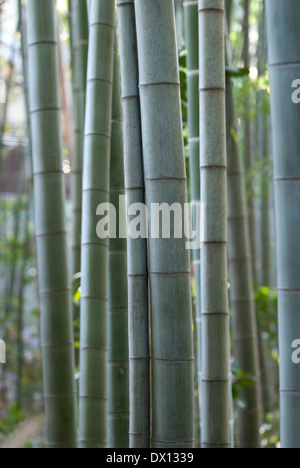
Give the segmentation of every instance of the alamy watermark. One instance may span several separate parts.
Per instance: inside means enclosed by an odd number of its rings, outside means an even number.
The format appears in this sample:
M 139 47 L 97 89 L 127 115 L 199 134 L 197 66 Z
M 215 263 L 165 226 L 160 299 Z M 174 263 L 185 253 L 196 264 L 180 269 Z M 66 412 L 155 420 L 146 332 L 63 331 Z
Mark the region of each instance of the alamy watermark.
M 98 206 L 96 211 L 96 215 L 102 218 L 97 223 L 96 231 L 99 239 L 129 238 L 134 239 L 186 239 L 185 246 L 187 250 L 198 250 L 203 246 L 204 240 L 204 203 L 195 203 L 187 204 L 174 203 L 170 205 L 166 203 L 152 203 L 149 208 L 145 204 L 139 203 L 135 203 L 128 206 L 126 196 L 120 196 L 118 210 L 112 203 L 103 203 Z
M 2 340 L 0 340 L 0 364 L 6 364 L 6 345 L 4 341 Z
M 295 79 L 292 84 L 292 88 L 296 90 L 292 92 L 292 100 L 294 104 L 299 104 L 300 102 L 300 79 Z
M 292 348 L 295 350 L 292 354 L 292 362 L 295 364 L 300 364 L 300 339 L 295 339 L 292 344 Z

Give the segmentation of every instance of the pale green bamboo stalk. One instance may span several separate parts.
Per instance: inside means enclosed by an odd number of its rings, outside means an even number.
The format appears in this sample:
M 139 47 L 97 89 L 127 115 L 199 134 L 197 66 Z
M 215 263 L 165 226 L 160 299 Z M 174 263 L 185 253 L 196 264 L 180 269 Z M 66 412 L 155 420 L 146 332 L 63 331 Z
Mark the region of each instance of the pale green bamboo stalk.
M 24 295 L 25 289 L 26 269 L 30 246 L 32 240 L 29 227 L 30 217 L 29 192 L 25 194 L 28 196 L 28 204 L 26 207 L 26 216 L 24 222 L 24 236 L 23 240 L 24 242 L 19 275 L 18 294 L 17 292 L 18 302 L 17 331 L 17 367 L 16 398 L 16 405 L 21 409 L 23 405 L 23 386 L 24 364 L 24 337 L 23 339 L 24 325 L 25 299 Z
M 263 170 L 260 181 L 261 189 L 258 204 L 259 211 L 258 224 L 259 253 L 258 258 L 258 280 L 260 286 L 271 287 L 271 245 L 270 241 L 271 233 L 270 200 L 270 196 L 271 192 L 269 179 L 270 175 L 269 171 Z M 259 333 L 259 342 L 261 377 L 261 386 L 263 413 L 265 415 L 274 411 L 274 396 L 272 368 L 274 363 L 269 347 L 268 338 L 264 336 L 265 334 L 260 328 Z M 258 113 L 256 121 L 257 131 L 257 157 L 264 167 L 269 159 L 269 116 L 265 109 L 261 109 L 265 91 L 260 91 L 257 100 Z M 258 76 L 263 77 L 266 71 L 267 57 L 267 47 L 265 21 L 265 3 L 263 0 L 259 29 L 258 60 Z
M 246 174 L 248 175 L 252 170 L 254 165 L 254 156 L 251 139 L 252 127 L 250 119 L 251 105 L 250 103 L 251 93 L 248 88 L 245 92 L 243 108 L 244 106 L 244 121 L 243 125 L 244 135 L 244 150 Z M 255 207 L 253 191 L 253 180 L 251 177 L 250 184 L 250 195 L 248 199 L 248 224 L 250 244 L 250 251 L 252 266 L 252 273 L 254 281 L 255 281 L 257 277 L 256 266 L 257 250 L 255 218 Z M 243 55 L 244 67 L 250 69 L 250 26 L 249 22 L 250 18 L 250 12 L 251 0 L 244 0 L 244 22 L 243 26 L 244 30 L 244 35 Z
M 6 340 L 6 344 L 9 348 L 12 343 L 10 342 L 9 333 L 9 321 L 15 310 L 14 299 L 17 293 L 16 290 L 16 280 L 18 277 L 18 266 L 17 262 L 18 258 L 18 248 L 19 232 L 22 225 L 21 220 L 21 209 L 25 184 L 25 173 L 24 154 L 20 148 L 21 161 L 18 169 L 17 186 L 17 191 L 15 200 L 13 201 L 12 210 L 13 217 L 12 230 L 13 241 L 11 243 L 9 250 L 9 258 L 7 261 L 7 275 L 6 285 L 4 291 L 3 321 L 2 333 Z M 2 391 L 2 396 L 4 405 L 8 403 L 8 384 Z M 4 382 L 8 380 L 9 371 L 6 366 L 5 366 L 2 372 L 2 379 Z
M 231 31 L 231 26 L 233 17 L 233 13 L 234 7 L 233 0 L 225 0 L 226 14 L 227 17 L 228 31 Z
M 108 368 L 108 444 L 110 448 L 129 448 L 129 362 L 128 339 L 128 294 L 127 271 L 127 244 L 126 239 L 120 237 L 118 232 L 116 239 L 112 238 L 109 241 L 109 317 L 108 323 L 109 335 Z M 113 96 L 112 110 L 111 149 L 110 202 L 119 213 L 122 208 L 120 198 L 125 196 L 124 179 L 123 140 L 123 121 L 120 82 L 119 60 L 117 38 L 115 38 Z
M 152 436 L 152 448 L 186 448 L 194 446 L 194 399 L 193 395 L 194 383 L 194 369 L 190 269 L 190 256 L 185 244 L 185 239 L 175 239 L 172 233 L 170 239 L 157 239 L 150 235 L 149 244 L 149 272 L 150 282 L 152 357 L 152 382 L 153 386 L 152 415 L 153 419 Z M 135 0 L 139 69 L 140 92 L 145 179 L 146 201 L 150 215 L 152 203 L 179 203 L 182 208 L 187 199 L 185 167 L 182 128 L 180 90 L 175 28 L 174 5 L 173 0 Z M 149 233 L 155 227 L 150 222 Z
M 87 0 L 87 9 L 88 17 L 89 17 L 91 9 L 91 6 L 92 0 Z
M 75 275 L 81 272 L 81 237 L 82 215 L 82 180 L 83 156 L 84 134 L 85 112 L 86 90 L 87 67 L 88 51 L 88 40 L 89 32 L 87 14 L 87 5 L 85 0 L 70 0 L 71 12 L 71 21 L 73 56 L 73 86 L 74 108 L 74 129 L 75 133 L 74 152 L 72 166 L 72 187 L 73 209 L 72 249 L 72 274 Z
M 115 5 L 114 0 L 92 0 L 90 15 L 90 35 L 88 60 L 84 160 L 83 193 L 82 247 L 81 318 L 80 379 L 79 438 L 81 448 L 105 448 L 107 444 L 107 355 L 108 271 L 108 240 L 98 238 L 96 230 L 96 211 L 100 203 L 109 203 L 110 171 L 111 112 L 112 104 L 113 55 L 115 27 L 114 28 Z
M 29 104 L 28 76 L 28 58 L 27 35 L 26 8 L 23 4 L 21 0 L 19 0 L 18 4 L 19 12 L 20 23 L 21 39 L 22 66 L 23 74 L 23 87 L 25 102 L 27 122 L 28 152 L 29 158 L 28 158 L 32 166 L 31 135 L 31 128 Z
M 243 398 L 246 408 L 239 408 L 238 414 L 239 424 L 239 440 L 241 448 L 260 448 L 260 440 L 259 429 L 262 421 L 261 410 L 261 380 L 259 362 L 258 333 L 256 324 L 253 281 L 252 274 L 250 239 L 249 235 L 245 180 L 238 138 L 237 118 L 235 111 L 235 99 L 232 79 L 227 76 L 226 89 L 226 96 L 228 175 L 228 217 L 229 239 L 228 246 L 229 268 L 231 286 L 230 290 L 233 320 L 234 344 L 234 351 L 236 362 L 243 372 L 252 374 L 254 381 L 252 386 L 246 388 L 243 392 Z M 227 46 L 227 62 L 230 68 L 233 68 L 230 42 L 228 37 Z
M 5 131 L 5 127 L 7 123 L 7 119 L 8 105 L 11 91 L 12 81 L 15 65 L 15 57 L 16 53 L 15 44 L 15 37 L 19 29 L 19 20 L 18 18 L 17 28 L 11 45 L 9 58 L 8 63 L 9 61 L 9 74 L 5 83 L 5 101 L 3 105 L 3 109 L 1 121 L 0 126 L 0 173 L 2 169 L 3 157 L 3 139 Z
M 231 289 L 230 287 L 233 321 L 235 357 L 238 365 L 243 372 L 252 374 L 255 380 L 252 386 L 245 388 L 242 395 L 247 407 L 239 409 L 239 436 L 241 448 L 260 448 L 260 442 L 259 430 L 261 419 L 259 403 L 260 377 L 258 354 L 257 329 L 255 319 L 255 309 L 253 293 L 253 285 L 251 271 L 250 244 L 248 230 L 246 198 L 244 176 L 242 168 L 242 161 L 237 140 L 237 125 L 235 111 L 235 102 L 232 82 L 228 77 L 227 82 L 227 142 L 228 164 L 228 216 L 229 238 L 228 248 L 229 252 L 229 266 Z
M 230 426 L 231 444 L 231 448 L 235 448 L 235 416 L 233 396 L 233 377 L 231 373 L 229 383 L 229 395 L 230 417 Z M 230 30 L 234 14 L 234 6 L 232 0 L 225 0 L 225 11 L 226 15 L 225 26 L 225 43 L 226 41 L 225 50 L 230 46 Z M 229 365 L 230 370 L 231 368 L 231 350 L 229 350 L 230 360 Z M 229 336 L 230 341 L 231 336 Z
M 23 88 L 25 101 L 27 125 L 27 132 L 28 144 L 27 148 L 24 152 L 25 162 L 23 169 L 26 175 L 26 179 L 25 184 L 28 183 L 26 194 L 28 198 L 28 205 L 26 208 L 26 213 L 24 239 L 24 244 L 18 289 L 18 312 L 17 331 L 18 335 L 17 344 L 17 366 L 16 403 L 19 407 L 22 407 L 24 362 L 24 342 L 23 338 L 24 322 L 24 314 L 25 302 L 24 293 L 25 285 L 26 263 L 28 258 L 31 239 L 29 226 L 30 222 L 30 204 L 32 193 L 32 173 L 33 175 L 32 158 L 31 127 L 30 105 L 29 102 L 28 75 L 28 58 L 26 9 L 21 0 L 19 0 L 18 5 L 21 39 L 22 71 L 23 69 Z M 28 164 L 28 169 L 30 166 L 30 171 L 26 169 L 26 159 Z
M 190 187 L 192 205 L 200 204 L 200 140 L 199 135 L 200 131 L 199 118 L 199 51 L 198 0 L 184 2 L 185 16 L 185 25 L 187 56 L 187 69 L 188 113 L 189 149 Z M 198 386 L 198 403 L 200 410 L 201 392 L 201 366 L 202 362 L 201 347 L 201 303 L 200 250 L 193 250 L 192 253 L 193 266 L 196 285 L 196 323 L 197 345 L 197 364 Z
M 129 344 L 130 396 L 130 448 L 150 448 L 150 377 L 149 314 L 148 279 L 147 252 L 147 240 L 142 238 L 134 239 L 129 235 L 127 240 L 128 248 L 128 280 L 129 302 Z M 136 203 L 145 204 L 145 197 L 142 140 L 139 90 L 138 85 L 139 81 L 136 30 L 134 4 L 134 0 L 117 0 L 119 29 L 124 125 L 124 143 L 125 177 L 127 204 L 128 208 Z M 146 219 L 143 220 L 146 226 Z
M 27 7 L 30 108 L 32 128 L 32 144 L 35 188 L 35 217 L 41 312 L 44 382 L 44 392 L 47 427 L 46 435 L 48 446 L 55 448 L 76 448 L 76 398 L 74 372 L 73 339 L 71 313 L 71 298 L 67 254 L 67 236 L 65 224 L 65 204 L 62 165 L 62 150 L 60 116 L 60 103 L 58 75 L 57 38 L 55 22 L 56 18 L 55 4 L 54 0 L 28 0 Z
M 259 281 L 261 285 L 270 287 L 271 283 L 271 257 L 270 234 L 270 215 L 269 211 L 270 199 L 270 190 L 269 171 L 265 171 L 261 178 L 261 191 L 259 203 L 260 213 L 260 223 L 259 227 L 260 243 L 261 247 L 260 252 L 260 269 Z M 257 116 L 257 154 L 258 158 L 262 163 L 270 161 L 269 137 L 269 116 L 267 110 L 260 110 Z M 258 60 L 258 76 L 263 77 L 266 71 L 267 59 L 267 45 L 265 21 L 265 2 L 263 1 L 259 31 Z M 258 96 L 257 105 L 259 109 L 262 107 L 263 99 L 266 91 L 260 91 Z
M 184 14 L 183 9 L 184 0 L 174 0 L 175 2 L 175 19 L 176 25 L 177 45 L 179 50 L 181 50 L 184 44 Z
M 299 128 L 300 124 L 299 104 L 296 103 L 294 94 L 296 90 L 294 80 L 300 79 L 300 28 L 299 24 L 300 4 L 298 0 L 292 0 L 288 2 L 267 0 L 266 5 L 271 94 L 271 109 L 273 133 L 275 195 L 278 273 L 279 329 L 281 416 L 281 448 L 300 448 L 299 416 L 300 412 L 300 380 L 299 365 L 293 354 L 296 350 L 294 341 L 299 339 L 300 321 L 300 253 L 299 249 L 300 225 L 300 162 L 299 154 L 300 138 Z
M 202 448 L 230 448 L 229 345 L 229 325 L 227 267 L 227 206 L 225 119 L 225 61 L 224 0 L 199 0 L 200 87 L 200 155 L 201 177 L 201 200 L 205 205 L 205 239 L 201 254 L 202 345 Z

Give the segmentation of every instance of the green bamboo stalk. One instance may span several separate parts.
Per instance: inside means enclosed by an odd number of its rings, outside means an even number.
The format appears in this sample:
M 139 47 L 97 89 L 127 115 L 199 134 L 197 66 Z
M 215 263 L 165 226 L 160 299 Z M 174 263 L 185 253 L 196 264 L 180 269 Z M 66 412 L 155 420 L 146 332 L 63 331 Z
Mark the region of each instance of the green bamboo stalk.
M 269 171 L 264 171 L 261 177 L 261 191 L 259 203 L 260 213 L 259 235 L 261 248 L 260 253 L 259 284 L 271 287 L 271 257 L 270 234 L 270 215 L 269 211 L 270 203 L 270 188 Z M 267 111 L 262 107 L 265 91 L 260 91 L 257 100 L 257 104 L 259 111 L 257 117 L 257 154 L 258 158 L 262 163 L 270 161 L 269 134 L 269 116 Z M 259 41 L 257 54 L 258 58 L 258 76 L 261 77 L 265 76 L 267 61 L 267 48 L 265 8 L 265 2 L 263 1 L 259 30 Z
M 129 448 L 129 362 L 128 339 L 128 294 L 127 271 L 127 244 L 126 239 L 119 237 L 117 232 L 117 237 L 109 240 L 109 318 L 108 322 L 109 336 L 108 369 L 108 445 L 112 448 Z M 119 197 L 124 197 L 125 193 L 124 182 L 123 139 L 123 121 L 120 85 L 120 73 L 117 37 L 115 40 L 114 65 L 112 121 L 110 193 L 110 202 L 119 213 L 122 208 Z
M 47 425 L 47 442 L 49 447 L 76 448 L 76 398 L 74 374 L 73 340 L 71 314 L 71 298 L 67 254 L 67 235 L 65 225 L 63 176 L 62 167 L 62 152 L 60 122 L 60 105 L 58 75 L 57 38 L 55 21 L 56 17 L 54 0 L 27 0 L 27 11 L 29 62 L 29 82 L 35 191 L 35 214 L 41 312 L 41 318 L 44 376 L 44 391 Z
M 21 38 L 21 47 L 22 59 L 23 81 L 23 88 L 25 100 L 26 113 L 27 121 L 27 127 L 28 149 L 29 159 L 32 165 L 32 153 L 31 146 L 32 148 L 31 137 L 31 126 L 29 104 L 28 76 L 28 58 L 27 35 L 26 8 L 25 5 L 23 5 L 21 0 L 18 3 L 19 11 Z
M 25 182 L 25 161 L 24 154 L 22 151 L 20 165 L 18 170 L 17 193 L 17 197 L 15 201 L 12 209 L 13 213 L 13 237 L 14 241 L 11 246 L 11 252 L 10 269 L 7 281 L 7 296 L 8 300 L 4 311 L 4 317 L 6 317 L 5 321 L 9 319 L 11 304 L 13 299 L 14 293 L 15 280 L 17 269 L 18 239 L 20 224 L 20 213 L 22 202 L 22 198 L 24 190 Z
M 198 4 L 198 0 L 184 2 L 185 16 L 185 26 L 187 54 L 187 66 L 188 70 L 187 75 L 188 105 L 189 156 L 190 180 L 191 204 L 195 205 L 200 203 L 200 142 L 199 135 L 200 131 L 199 118 L 199 47 Z M 192 253 L 193 266 L 196 285 L 196 323 L 197 345 L 197 366 L 199 407 L 200 409 L 201 387 L 201 365 L 202 361 L 201 348 L 201 305 L 200 250 L 193 250 Z
M 8 332 L 9 328 L 9 322 L 15 310 L 14 301 L 16 290 L 16 281 L 18 270 L 18 245 L 19 233 L 21 225 L 21 219 L 20 217 L 25 183 L 24 160 L 24 153 L 21 153 L 22 156 L 18 170 L 17 187 L 17 195 L 12 206 L 12 212 L 13 216 L 12 229 L 13 240 L 11 242 L 9 251 L 9 258 L 7 261 L 7 276 L 5 289 L 4 293 L 5 297 L 3 309 L 3 336 L 6 337 L 6 343 L 9 348 L 11 345 Z M 7 403 L 8 395 L 8 387 L 3 384 L 2 398 L 5 405 Z M 7 382 L 8 370 L 6 365 L 2 372 L 2 380 Z
M 129 307 L 129 343 L 130 397 L 130 448 L 150 448 L 150 375 L 149 314 L 147 248 L 147 240 L 142 238 L 134 239 L 129 235 L 127 240 L 128 248 L 128 275 Z M 139 80 L 134 0 L 117 0 L 120 44 L 122 88 L 124 123 L 124 143 L 125 177 L 127 204 L 128 209 L 136 203 L 145 204 L 145 196 L 140 106 L 139 90 L 138 86 Z
M 23 405 L 23 386 L 24 364 L 24 341 L 23 337 L 24 325 L 25 297 L 24 299 L 25 285 L 26 268 L 31 241 L 31 236 L 29 227 L 30 219 L 30 215 L 29 196 L 28 197 L 28 204 L 26 207 L 26 215 L 24 223 L 24 243 L 19 274 L 18 295 L 17 293 L 18 301 L 17 330 L 17 365 L 16 400 L 16 405 L 21 409 Z M 29 195 L 29 193 L 25 194 Z
M 26 174 L 25 184 L 28 183 L 26 193 L 28 198 L 26 210 L 24 242 L 24 246 L 21 260 L 20 277 L 18 289 L 18 310 L 17 331 L 18 335 L 17 342 L 17 373 L 16 396 L 16 403 L 18 407 L 22 408 L 23 385 L 24 363 L 24 342 L 23 338 L 24 320 L 24 310 L 25 304 L 24 297 L 26 265 L 28 257 L 31 242 L 30 227 L 30 204 L 32 193 L 32 175 L 33 171 L 32 158 L 31 127 L 31 122 L 29 98 L 28 79 L 28 58 L 26 9 L 21 0 L 18 0 L 18 7 L 21 38 L 21 51 L 22 59 L 23 81 L 23 88 L 25 101 L 28 145 L 24 153 L 25 158 L 25 162 L 23 170 Z M 29 170 L 26 171 L 26 162 L 27 160 Z
M 90 35 L 88 61 L 86 110 L 84 159 L 83 196 L 82 260 L 81 334 L 80 366 L 80 429 L 80 447 L 85 448 L 105 448 L 107 444 L 107 345 L 108 277 L 108 240 L 98 238 L 96 231 L 95 221 L 96 211 L 99 204 L 109 202 L 109 187 L 111 124 L 113 61 L 115 0 L 92 0 L 90 15 Z
M 87 0 L 87 9 L 88 17 L 89 17 L 91 9 L 91 6 L 92 0 Z
M 260 382 L 260 376 L 258 354 L 257 329 L 255 319 L 255 308 L 253 294 L 253 285 L 251 271 L 250 244 L 248 229 L 245 182 L 242 166 L 242 162 L 237 139 L 237 119 L 235 113 L 235 101 L 232 81 L 228 76 L 226 93 L 227 101 L 227 143 L 228 165 L 228 217 L 229 239 L 228 247 L 229 255 L 229 267 L 231 287 L 230 291 L 231 297 L 233 320 L 235 357 L 239 367 L 243 372 L 252 374 L 255 380 L 252 386 L 244 389 L 243 396 L 246 406 L 245 408 L 239 408 L 239 431 L 241 448 L 260 448 L 260 442 L 259 430 L 261 420 L 259 400 Z
M 72 186 L 73 208 L 72 270 L 72 274 L 75 275 L 81 271 L 81 237 L 82 215 L 82 176 L 84 135 L 85 113 L 86 89 L 88 49 L 88 40 L 89 32 L 87 14 L 87 5 L 85 0 L 70 0 L 71 9 L 71 22 L 73 54 L 73 81 L 75 132 L 75 140 L 74 145 L 75 149 L 72 167 Z
M 250 91 L 246 90 L 244 98 L 244 146 L 245 166 L 247 175 L 252 171 L 254 164 L 254 156 L 252 148 L 251 135 L 252 131 L 250 117 L 251 108 L 250 99 Z M 250 238 L 250 251 L 252 266 L 252 273 L 254 281 L 255 281 L 257 277 L 256 270 L 257 246 L 256 237 L 255 214 L 255 207 L 253 193 L 253 181 L 251 178 L 250 183 L 250 195 L 248 201 L 248 226 Z M 245 68 L 250 68 L 250 29 L 249 31 L 250 10 L 251 0 L 244 0 L 244 23 L 243 27 L 244 31 L 243 59 Z
M 233 396 L 233 379 L 231 373 L 229 381 L 229 397 L 230 419 L 230 428 L 231 448 L 235 448 L 235 416 Z M 225 43 L 226 41 L 225 50 L 230 46 L 230 30 L 233 18 L 234 10 L 233 0 L 225 0 L 225 11 L 226 15 L 225 26 Z M 231 349 L 229 352 L 230 358 L 229 367 L 231 370 Z M 231 336 L 229 333 L 229 344 Z M 230 328 L 231 331 L 231 327 Z
M 271 93 L 271 111 L 273 131 L 275 196 L 277 243 L 278 277 L 279 323 L 280 373 L 281 415 L 281 448 L 300 448 L 299 418 L 300 412 L 300 381 L 299 364 L 294 363 L 292 359 L 294 340 L 299 339 L 300 321 L 300 254 L 298 245 L 300 234 L 300 161 L 299 154 L 300 136 L 299 129 L 300 121 L 299 106 L 292 99 L 295 90 L 292 86 L 295 80 L 300 78 L 300 50 L 298 45 L 300 40 L 300 29 L 299 25 L 300 3 L 296 0 L 291 0 L 287 2 L 266 0 L 266 4 Z
M 200 86 L 200 155 L 201 177 L 201 200 L 205 205 L 205 241 L 201 253 L 202 344 L 202 448 L 230 448 L 229 345 L 229 326 L 227 264 L 227 203 L 225 121 L 225 83 L 224 0 L 199 0 Z
M 185 35 L 184 28 L 184 7 L 183 9 L 184 0 L 174 0 L 175 2 L 175 19 L 176 25 L 177 45 L 179 50 L 181 50 L 184 44 L 184 33 Z
M 228 31 L 231 31 L 232 20 L 233 18 L 233 13 L 234 7 L 233 0 L 225 0 L 226 14 L 228 27 Z
M 185 244 L 185 239 L 175 239 L 173 233 L 169 239 L 149 237 L 149 266 L 151 313 L 152 363 L 152 388 L 153 392 L 152 409 L 153 414 L 152 439 L 152 448 L 179 448 L 192 447 L 194 443 L 194 401 L 193 392 L 194 386 L 192 318 L 190 270 L 190 256 Z M 152 0 L 135 0 L 136 21 L 139 64 L 139 72 L 146 201 L 150 213 L 152 203 L 167 203 L 171 205 L 175 202 L 183 206 L 187 199 L 185 166 L 183 145 L 179 75 L 175 28 L 174 5 L 173 0 Z M 155 227 L 150 223 L 149 233 Z
M 258 269 L 258 277 L 259 285 L 271 288 L 271 246 L 270 242 L 271 232 L 270 199 L 271 189 L 270 191 L 269 171 L 263 170 L 260 180 L 261 190 L 258 202 L 258 238 L 259 242 Z M 274 361 L 270 353 L 268 338 L 260 328 L 259 333 L 260 367 L 261 369 L 261 387 L 263 411 L 265 415 L 274 411 L 274 404 L 273 373 Z M 269 160 L 269 116 L 266 110 L 262 109 L 265 91 L 260 91 L 257 98 L 257 102 L 258 112 L 256 121 L 257 133 L 257 157 L 263 168 Z M 258 57 L 258 76 L 262 78 L 265 74 L 267 61 L 267 47 L 265 21 L 265 2 L 263 2 L 259 27 L 259 39 L 257 55 Z M 266 322 L 268 317 L 265 317 Z
M 3 139 L 5 131 L 5 127 L 7 122 L 7 116 L 9 99 L 11 90 L 12 82 L 13 75 L 15 66 L 15 60 L 16 50 L 15 37 L 19 29 L 19 20 L 18 18 L 17 28 L 11 45 L 9 58 L 8 63 L 9 61 L 9 74 L 6 81 L 5 86 L 5 101 L 3 105 L 3 109 L 1 122 L 0 127 L 0 172 L 1 172 L 3 160 Z

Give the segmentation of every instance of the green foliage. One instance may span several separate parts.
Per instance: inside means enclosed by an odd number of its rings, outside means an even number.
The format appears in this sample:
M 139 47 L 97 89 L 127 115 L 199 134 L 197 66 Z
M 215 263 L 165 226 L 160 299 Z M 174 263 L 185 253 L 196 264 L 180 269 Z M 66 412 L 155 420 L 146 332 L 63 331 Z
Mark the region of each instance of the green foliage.
M 6 437 L 10 434 L 16 429 L 17 425 L 25 419 L 25 415 L 17 406 L 13 405 L 14 406 L 9 406 L 7 410 L 7 414 L 6 418 L 1 419 L 0 424 L 0 434 L 1 434 Z
M 279 437 L 280 427 L 280 416 L 278 412 L 274 414 L 268 414 L 266 417 L 266 423 L 262 425 L 260 432 L 262 436 L 262 448 L 271 449 L 275 449 L 280 447 L 280 441 Z
M 236 363 L 233 363 L 231 367 L 233 382 L 232 388 L 233 390 L 233 401 L 237 404 L 239 408 L 246 408 L 246 402 L 242 399 L 243 390 L 249 387 L 253 387 L 255 380 L 255 376 L 251 373 L 247 373 L 242 371 Z
M 247 117 L 251 120 L 254 120 L 259 113 L 263 113 L 268 116 L 270 112 L 270 92 L 269 75 L 267 71 L 266 74 L 255 79 L 245 75 L 236 76 L 234 81 L 236 101 L 236 109 L 239 119 Z M 245 108 L 246 110 L 249 102 L 250 104 L 250 111 L 249 115 L 245 115 Z
M 257 159 L 251 169 L 246 173 L 247 200 L 253 197 L 259 197 L 261 194 L 267 201 L 269 198 L 269 188 L 271 183 L 273 179 L 273 161 L 268 158 L 262 159 Z
M 80 281 L 75 280 L 73 284 L 73 303 L 77 306 L 79 307 L 80 306 L 81 294 L 81 285 Z
M 267 287 L 260 287 L 255 293 L 255 300 L 257 311 L 257 318 L 261 333 L 264 333 L 269 340 L 270 346 L 272 349 L 271 353 L 276 361 L 278 356 L 277 346 L 277 329 L 278 323 L 277 316 L 278 298 L 278 294 L 277 290 L 274 290 Z

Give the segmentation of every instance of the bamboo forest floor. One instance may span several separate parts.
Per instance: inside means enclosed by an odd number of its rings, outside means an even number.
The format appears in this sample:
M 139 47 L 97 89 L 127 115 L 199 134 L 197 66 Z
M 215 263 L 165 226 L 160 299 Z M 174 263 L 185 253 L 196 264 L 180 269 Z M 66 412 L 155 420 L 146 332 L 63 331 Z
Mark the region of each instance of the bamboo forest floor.
M 45 420 L 44 415 L 37 415 L 39 416 L 34 416 L 27 419 L 18 425 L 16 431 L 12 434 L 0 445 L 0 449 L 32 448 L 36 448 L 41 447 L 44 445 L 45 436 L 44 431 Z

